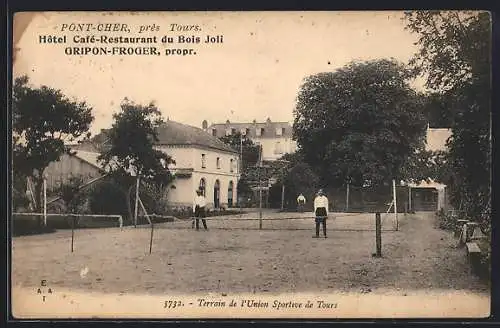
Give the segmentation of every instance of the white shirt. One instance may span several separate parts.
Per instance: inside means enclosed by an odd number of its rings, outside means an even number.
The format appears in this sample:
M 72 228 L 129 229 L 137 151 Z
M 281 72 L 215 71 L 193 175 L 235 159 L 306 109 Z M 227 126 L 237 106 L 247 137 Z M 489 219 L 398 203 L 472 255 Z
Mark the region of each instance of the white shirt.
M 314 212 L 316 212 L 316 209 L 319 208 L 324 207 L 326 210 L 327 216 L 328 214 L 328 210 L 329 204 L 328 199 L 326 196 L 322 195 L 318 196 L 314 199 Z
M 297 199 L 297 202 L 300 203 L 302 201 L 304 204 L 306 201 L 306 200 L 304 196 L 303 195 L 299 195 Z
M 195 198 L 193 206 L 193 211 L 195 211 L 196 206 L 203 207 L 207 206 L 206 205 L 206 201 L 205 197 L 201 195 L 197 195 Z

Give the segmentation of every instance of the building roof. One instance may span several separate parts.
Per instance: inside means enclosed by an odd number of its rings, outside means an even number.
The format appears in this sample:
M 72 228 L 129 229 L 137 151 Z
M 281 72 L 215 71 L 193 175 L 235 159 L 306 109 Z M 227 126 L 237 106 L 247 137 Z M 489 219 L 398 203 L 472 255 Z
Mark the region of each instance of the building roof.
M 156 144 L 161 145 L 188 145 L 225 151 L 234 153 L 238 153 L 237 151 L 217 138 L 202 129 L 192 126 L 169 120 L 161 125 L 157 130 L 159 140 Z
M 233 153 L 237 153 L 239 152 L 202 129 L 192 126 L 169 120 L 168 120 L 157 128 L 158 140 L 155 145 L 175 146 L 173 145 L 195 146 L 229 152 Z M 106 136 L 110 129 L 102 129 L 100 133 L 95 136 L 89 141 L 83 144 L 75 145 L 73 149 L 80 151 L 83 151 L 84 156 L 88 156 L 84 153 L 97 153 L 103 146 L 107 144 L 108 140 Z
M 451 129 L 445 128 L 428 128 L 426 138 L 426 150 L 433 151 L 445 151 L 447 148 L 446 143 L 448 139 L 451 135 Z
M 443 190 L 446 186 L 445 184 L 439 183 L 431 179 L 430 178 L 428 182 L 424 180 L 423 180 L 418 183 L 410 183 L 409 186 L 413 188 L 434 188 L 438 190 Z
M 97 160 L 97 159 L 100 154 L 96 152 L 92 152 L 79 150 L 75 150 L 74 152 L 74 156 L 84 161 L 89 164 L 98 168 L 100 168 L 100 166 Z
M 265 122 L 233 122 L 227 121 L 224 123 L 214 123 L 209 126 L 207 130 L 210 134 L 215 128 L 217 137 L 222 137 L 226 135 L 226 129 L 231 129 L 235 128 L 236 132 L 241 132 L 242 129 L 248 129 L 247 135 L 251 138 L 259 137 L 263 138 L 269 138 L 284 137 L 291 138 L 293 134 L 292 125 L 288 122 L 274 122 L 269 119 Z M 259 128 L 264 129 L 263 133 L 259 136 L 257 135 L 256 130 Z M 276 133 L 278 129 L 282 130 L 282 135 Z

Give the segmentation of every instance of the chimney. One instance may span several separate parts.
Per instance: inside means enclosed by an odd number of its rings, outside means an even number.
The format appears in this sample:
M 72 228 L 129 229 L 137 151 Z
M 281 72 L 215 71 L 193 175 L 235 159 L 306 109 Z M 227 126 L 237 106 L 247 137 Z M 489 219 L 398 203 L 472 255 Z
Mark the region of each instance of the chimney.
M 208 123 L 207 120 L 203 120 L 202 125 L 202 127 L 205 131 L 208 127 Z

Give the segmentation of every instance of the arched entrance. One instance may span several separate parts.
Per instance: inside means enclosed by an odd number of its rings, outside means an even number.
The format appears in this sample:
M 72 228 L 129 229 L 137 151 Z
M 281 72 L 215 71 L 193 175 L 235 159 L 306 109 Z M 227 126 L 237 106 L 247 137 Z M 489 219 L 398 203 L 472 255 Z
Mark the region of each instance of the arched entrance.
M 206 197 L 206 183 L 204 178 L 201 178 L 199 185 L 199 189 L 202 190 L 202 195 Z
M 219 208 L 220 206 L 220 184 L 219 180 L 216 180 L 214 186 L 214 208 Z
M 228 207 L 233 207 L 233 181 L 231 181 L 229 182 L 228 191 Z

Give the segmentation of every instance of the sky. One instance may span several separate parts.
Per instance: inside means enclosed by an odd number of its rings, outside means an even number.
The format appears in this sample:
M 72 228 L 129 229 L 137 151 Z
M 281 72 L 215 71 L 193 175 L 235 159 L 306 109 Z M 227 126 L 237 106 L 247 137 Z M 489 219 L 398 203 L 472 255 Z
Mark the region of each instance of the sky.
M 95 118 L 91 128 L 93 134 L 112 125 L 112 113 L 119 111 L 119 104 L 125 97 L 137 103 L 145 104 L 154 101 L 165 117 L 183 123 L 200 127 L 204 119 L 209 123 L 263 121 L 269 118 L 273 121 L 293 121 L 293 112 L 298 91 L 304 78 L 315 73 L 333 71 L 355 60 L 367 60 L 391 57 L 405 63 L 417 51 L 416 36 L 405 30 L 401 12 L 210 12 L 96 13 L 92 12 L 54 13 L 17 14 L 14 20 L 15 61 L 13 71 L 14 77 L 27 74 L 33 86 L 47 85 L 61 90 L 70 98 L 86 102 L 92 107 Z M 223 37 L 223 43 L 199 44 L 158 44 L 162 56 L 82 56 L 65 54 L 65 47 L 89 46 L 72 42 L 74 36 L 90 35 L 96 35 L 164 37 L 199 36 L 203 42 L 207 35 Z M 127 24 L 131 33 L 81 32 L 61 31 L 62 27 L 73 23 L 110 23 Z M 195 49 L 197 55 L 185 56 L 164 56 L 165 48 Z M 39 36 L 66 36 L 67 44 L 45 44 L 39 42 Z M 184 26 L 198 25 L 202 31 L 170 31 L 172 23 Z M 160 31 L 138 33 L 141 26 L 154 24 Z M 417 82 L 416 87 L 421 88 L 422 83 Z

